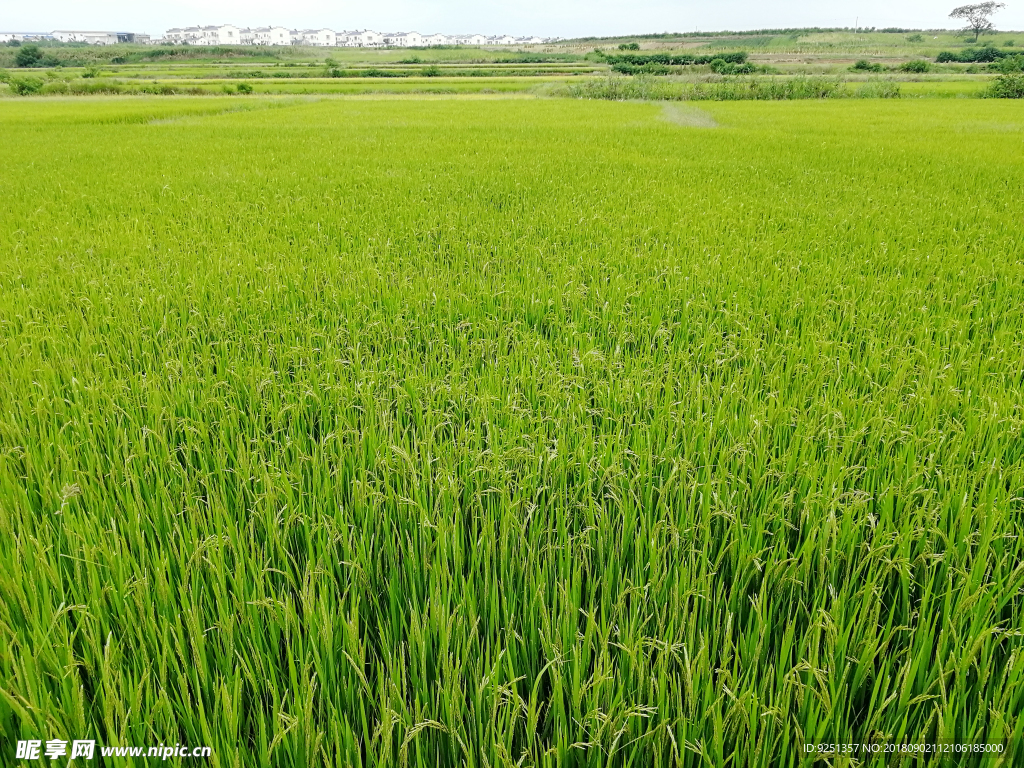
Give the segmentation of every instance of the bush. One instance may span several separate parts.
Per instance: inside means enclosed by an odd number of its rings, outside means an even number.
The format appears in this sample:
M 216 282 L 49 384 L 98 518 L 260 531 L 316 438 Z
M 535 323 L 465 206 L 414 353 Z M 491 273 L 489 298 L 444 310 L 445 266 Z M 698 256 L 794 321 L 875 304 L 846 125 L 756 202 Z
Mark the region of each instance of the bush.
M 884 66 L 878 63 L 872 63 L 865 59 L 859 59 L 851 68 L 852 71 L 865 72 L 880 72 L 885 70 Z
M 919 33 L 910 35 L 906 38 L 907 42 L 916 43 L 920 43 L 924 41 L 924 37 Z
M 969 63 L 990 63 L 1010 54 L 1006 53 L 991 45 L 987 45 L 980 48 L 967 48 L 959 52 L 941 51 L 936 58 L 936 63 L 948 63 L 952 62 Z
M 427 77 L 439 77 L 442 73 L 440 67 L 436 65 L 431 65 L 423 69 L 422 74 Z
M 1004 74 L 996 77 L 991 84 L 985 95 L 991 98 L 1018 99 L 1024 98 L 1024 74 Z
M 89 79 L 98 77 L 100 73 L 100 68 L 93 66 L 85 69 L 85 70 L 80 77 Z
M 1024 71 L 1024 54 L 1018 54 L 1004 57 L 998 61 L 990 65 L 990 69 L 1006 74 L 1010 74 L 1018 72 Z
M 43 79 L 32 77 L 23 77 L 21 78 L 10 78 L 9 83 L 12 90 L 18 95 L 26 96 L 39 93 L 42 89 L 44 85 Z
M 636 42 L 622 43 L 618 47 L 619 50 L 630 51 L 636 51 L 640 50 L 640 45 Z
M 37 45 L 25 45 L 20 47 L 16 55 L 15 60 L 16 65 L 20 68 L 34 67 L 39 66 L 39 63 L 43 57 L 43 54 Z
M 713 72 L 724 75 L 749 74 L 753 73 L 756 68 L 751 63 L 737 64 L 720 59 L 715 59 L 710 63 L 710 67 Z
M 237 83 L 236 88 L 237 92 L 241 94 L 249 94 L 253 93 L 254 89 L 252 85 L 247 83 Z
M 175 95 L 179 92 L 171 84 L 154 84 L 152 85 L 143 85 L 136 90 L 135 92 L 139 93 L 161 95 Z
M 918 59 L 916 60 L 909 61 L 902 63 L 899 67 L 899 71 L 907 73 L 925 73 L 929 71 L 931 67 L 929 62 L 922 59 Z
M 965 49 L 961 54 L 961 60 L 976 63 L 991 63 L 1008 54 L 991 45 L 988 45 L 981 48 L 975 49 Z
M 1006 40 L 1003 44 L 1004 47 L 1014 47 L 1015 43 L 1015 41 L 1011 39 L 1012 40 Z

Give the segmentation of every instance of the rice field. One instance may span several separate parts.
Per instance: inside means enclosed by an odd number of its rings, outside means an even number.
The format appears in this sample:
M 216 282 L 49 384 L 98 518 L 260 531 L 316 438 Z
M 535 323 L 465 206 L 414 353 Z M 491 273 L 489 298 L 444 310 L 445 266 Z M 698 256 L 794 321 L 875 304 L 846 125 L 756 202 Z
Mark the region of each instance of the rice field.
M 811 763 L 805 743 L 1000 744 L 988 766 L 1024 761 L 1024 239 L 1024 105 L 1009 101 L 936 99 L 702 103 L 696 106 L 558 99 L 207 97 L 25 99 L 0 101 L 4 155 L 0 225 L 0 762 L 24 739 L 94 739 L 101 744 L 208 744 L 213 766 L 797 766 Z M 975 765 L 982 758 L 896 753 L 884 765 Z M 863 755 L 830 758 L 829 765 L 882 765 Z M 147 765 L 122 757 L 82 765 Z

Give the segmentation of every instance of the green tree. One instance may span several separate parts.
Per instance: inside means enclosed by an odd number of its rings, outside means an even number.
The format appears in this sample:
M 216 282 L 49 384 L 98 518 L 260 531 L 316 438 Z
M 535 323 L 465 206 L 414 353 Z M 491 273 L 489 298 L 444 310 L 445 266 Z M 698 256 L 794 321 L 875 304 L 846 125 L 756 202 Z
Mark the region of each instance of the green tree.
M 950 18 L 960 19 L 966 22 L 963 33 L 974 33 L 975 37 L 974 43 L 978 41 L 980 34 L 993 31 L 994 27 L 990 18 L 992 14 L 1005 7 L 1005 3 L 995 2 L 991 0 L 986 2 L 961 6 L 956 8 L 949 14 Z
M 37 66 L 43 56 L 42 52 L 37 45 L 24 45 L 18 49 L 15 59 L 17 67 L 33 67 Z

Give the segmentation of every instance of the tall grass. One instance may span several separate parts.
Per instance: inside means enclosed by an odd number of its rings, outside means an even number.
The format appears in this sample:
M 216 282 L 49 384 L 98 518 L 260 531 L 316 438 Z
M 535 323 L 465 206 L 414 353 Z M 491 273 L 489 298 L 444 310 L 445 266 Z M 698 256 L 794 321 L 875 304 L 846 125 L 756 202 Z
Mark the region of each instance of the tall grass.
M 568 83 L 557 91 L 573 98 L 618 100 L 686 100 L 711 101 L 821 99 L 858 97 L 863 98 L 899 98 L 900 85 L 892 81 L 875 80 L 855 86 L 833 77 L 773 77 L 723 78 L 692 82 L 642 75 L 632 77 L 611 76 Z
M 17 738 L 96 738 L 102 743 L 211 744 L 216 766 L 800 766 L 804 742 L 997 741 L 1019 762 L 1024 724 L 1024 509 L 1024 277 L 1019 116 L 1008 103 L 845 101 L 708 105 L 722 128 L 697 131 L 663 121 L 655 105 L 573 101 L 330 101 L 235 113 L 239 98 L 4 102 L 0 282 L 0 739 L 6 762 Z

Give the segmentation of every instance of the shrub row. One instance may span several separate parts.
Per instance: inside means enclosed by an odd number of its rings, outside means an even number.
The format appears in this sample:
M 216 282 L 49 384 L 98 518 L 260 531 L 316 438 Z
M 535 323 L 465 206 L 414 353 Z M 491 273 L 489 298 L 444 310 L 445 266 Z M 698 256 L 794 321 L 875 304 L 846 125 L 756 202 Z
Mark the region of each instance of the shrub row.
M 0 82 L 6 82 L 15 94 L 25 96 L 40 94 L 45 95 L 93 95 L 140 94 L 163 95 L 205 95 L 212 91 L 196 86 L 181 87 L 169 84 L 127 84 L 116 81 L 105 80 L 47 81 L 37 77 L 27 76 L 12 76 L 6 73 L 0 72 Z M 252 93 L 252 87 L 247 84 L 239 84 L 235 89 L 240 93 Z
M 967 48 L 959 52 L 947 51 L 940 52 L 936 58 L 936 63 L 990 63 L 1013 54 L 1001 50 L 991 45 L 987 45 L 979 48 Z
M 613 55 L 604 55 L 605 60 L 612 65 L 623 64 L 641 67 L 650 64 L 656 64 L 667 66 L 705 65 L 719 59 L 731 64 L 744 64 L 749 56 L 746 52 L 726 52 L 702 55 L 678 53 L 658 53 L 644 54 L 628 53 Z
M 639 75 L 643 74 L 656 75 L 667 75 L 673 70 L 667 65 L 652 62 L 647 64 L 637 65 L 625 63 L 617 63 L 612 65 L 612 70 L 618 73 L 628 75 Z M 749 62 L 739 64 L 719 58 L 715 58 L 710 63 L 710 67 L 714 73 L 726 75 L 751 74 L 757 71 L 757 67 Z
M 897 71 L 905 73 L 924 73 L 931 70 L 931 63 L 922 59 L 917 59 L 904 62 L 895 67 L 888 67 L 880 63 L 875 62 L 871 62 L 866 59 L 861 59 L 854 63 L 850 68 L 851 71 L 860 72 L 873 72 L 878 73 L 888 71 Z
M 618 73 L 626 75 L 639 75 L 643 74 L 656 75 L 662 75 L 669 74 L 671 70 L 669 66 L 658 63 L 650 63 L 639 65 L 619 62 L 612 65 L 612 70 Z

